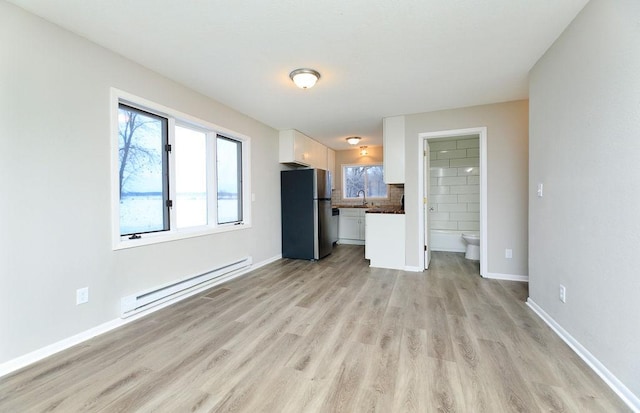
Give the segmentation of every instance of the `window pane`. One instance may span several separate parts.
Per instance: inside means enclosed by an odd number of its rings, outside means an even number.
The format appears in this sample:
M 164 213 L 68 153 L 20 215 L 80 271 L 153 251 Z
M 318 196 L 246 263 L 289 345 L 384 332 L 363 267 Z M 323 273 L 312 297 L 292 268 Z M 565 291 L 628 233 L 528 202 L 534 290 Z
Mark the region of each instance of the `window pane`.
M 369 166 L 366 171 L 367 177 L 367 187 L 366 189 L 367 197 L 375 198 L 376 197 L 387 197 L 387 186 L 384 182 L 383 175 L 383 166 Z
M 217 199 L 218 223 L 222 224 L 224 223 L 237 222 L 242 220 L 242 184 L 241 180 L 242 174 L 242 143 L 238 141 L 220 136 L 218 136 L 216 152 L 217 154 Z
M 358 197 L 358 192 L 365 189 L 365 184 L 364 180 L 365 172 L 365 167 L 357 166 L 350 167 L 345 167 L 343 171 L 344 175 L 344 198 L 354 198 Z
M 168 195 L 168 185 L 165 174 L 166 154 L 163 149 L 167 139 L 167 119 L 126 106 L 119 105 L 119 178 L 120 200 L 120 231 L 122 235 L 169 230 L 169 216 L 165 201 Z
M 176 226 L 180 228 L 207 225 L 207 193 L 206 170 L 206 133 L 180 126 L 175 126 L 175 171 L 176 201 L 175 205 L 176 217 Z

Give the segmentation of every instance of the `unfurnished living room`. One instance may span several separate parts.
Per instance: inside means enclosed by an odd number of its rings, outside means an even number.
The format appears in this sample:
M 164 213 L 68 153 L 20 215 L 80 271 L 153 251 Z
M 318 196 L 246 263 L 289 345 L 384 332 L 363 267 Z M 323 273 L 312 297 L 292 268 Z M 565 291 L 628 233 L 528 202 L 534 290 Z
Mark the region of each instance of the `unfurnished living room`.
M 0 412 L 640 412 L 640 282 L 634 254 L 640 231 L 640 2 L 635 0 L 489 1 L 386 0 L 246 2 L 142 0 L 0 0 L 0 194 Z

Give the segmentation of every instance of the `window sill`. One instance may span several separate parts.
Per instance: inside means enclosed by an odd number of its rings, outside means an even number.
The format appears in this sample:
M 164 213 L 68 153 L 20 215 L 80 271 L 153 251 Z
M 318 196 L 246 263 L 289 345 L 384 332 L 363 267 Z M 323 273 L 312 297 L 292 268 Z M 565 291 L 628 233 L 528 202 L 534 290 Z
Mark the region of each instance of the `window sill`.
M 208 227 L 203 227 L 189 228 L 159 233 L 142 234 L 141 238 L 132 240 L 119 236 L 114 240 L 114 244 L 112 248 L 114 251 L 137 247 L 157 244 L 167 242 L 198 237 L 247 229 L 251 228 L 251 224 L 245 222 L 240 224 L 228 224 L 220 225 L 214 228 Z

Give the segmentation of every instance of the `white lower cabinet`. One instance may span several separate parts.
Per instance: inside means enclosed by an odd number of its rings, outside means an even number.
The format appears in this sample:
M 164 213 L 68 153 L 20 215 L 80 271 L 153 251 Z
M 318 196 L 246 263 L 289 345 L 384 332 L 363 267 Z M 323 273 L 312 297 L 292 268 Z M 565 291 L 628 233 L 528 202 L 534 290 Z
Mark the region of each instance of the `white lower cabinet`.
M 338 239 L 339 237 L 338 243 L 345 244 L 349 244 L 364 245 L 365 241 L 365 208 L 340 208 L 339 222 Z
M 404 270 L 405 266 L 405 214 L 369 213 L 366 216 L 366 229 L 365 258 L 370 259 L 370 267 L 397 269 Z

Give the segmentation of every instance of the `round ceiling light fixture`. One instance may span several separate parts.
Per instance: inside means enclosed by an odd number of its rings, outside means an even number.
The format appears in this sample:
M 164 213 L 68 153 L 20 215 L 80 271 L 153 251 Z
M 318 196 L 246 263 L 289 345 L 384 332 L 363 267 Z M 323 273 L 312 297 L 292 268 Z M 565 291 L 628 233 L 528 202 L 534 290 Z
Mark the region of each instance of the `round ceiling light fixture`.
M 295 70 L 291 72 L 289 76 L 292 80 L 299 88 L 303 89 L 307 89 L 313 87 L 320 78 L 320 73 L 315 70 L 306 68 L 301 68 Z
M 360 142 L 361 138 L 362 137 L 352 136 L 347 138 L 346 137 L 346 141 L 351 145 L 356 145 Z

